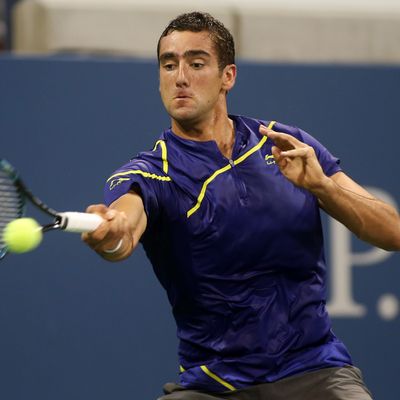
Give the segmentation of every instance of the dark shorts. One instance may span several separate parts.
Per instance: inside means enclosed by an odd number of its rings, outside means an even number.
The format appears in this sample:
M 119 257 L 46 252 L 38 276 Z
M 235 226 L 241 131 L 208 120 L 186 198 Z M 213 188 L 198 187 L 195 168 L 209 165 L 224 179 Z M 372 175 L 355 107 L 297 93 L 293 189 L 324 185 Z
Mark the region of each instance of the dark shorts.
M 216 394 L 184 389 L 180 386 L 173 383 L 167 383 L 164 387 L 164 391 L 165 395 L 156 400 L 272 400 L 372 400 L 372 395 L 364 384 L 360 370 L 352 366 L 348 366 L 341 368 L 328 368 L 286 378 L 276 382 L 257 385 L 231 392 L 225 392 Z

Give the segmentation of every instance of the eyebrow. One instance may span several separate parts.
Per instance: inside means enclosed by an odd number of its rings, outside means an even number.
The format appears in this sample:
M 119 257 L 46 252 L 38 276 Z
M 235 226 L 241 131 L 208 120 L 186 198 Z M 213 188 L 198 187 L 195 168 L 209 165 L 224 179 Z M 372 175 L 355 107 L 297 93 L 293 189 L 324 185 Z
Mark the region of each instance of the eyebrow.
M 204 50 L 187 50 L 183 55 L 184 58 L 191 58 L 200 56 L 207 57 L 211 57 L 210 53 L 209 53 Z M 179 57 L 177 53 L 171 52 L 166 52 L 162 54 L 161 54 L 159 60 L 160 58 L 160 62 L 164 62 L 171 59 L 175 59 Z

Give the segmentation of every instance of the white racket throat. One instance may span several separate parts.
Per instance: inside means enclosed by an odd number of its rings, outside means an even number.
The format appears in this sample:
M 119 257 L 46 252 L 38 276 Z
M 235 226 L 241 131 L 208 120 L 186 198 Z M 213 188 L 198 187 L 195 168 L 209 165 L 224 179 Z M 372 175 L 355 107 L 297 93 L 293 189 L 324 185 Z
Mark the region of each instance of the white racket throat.
M 96 214 L 77 212 L 63 212 L 56 215 L 60 218 L 59 225 L 60 223 L 60 228 L 68 232 L 73 232 L 77 233 L 90 232 L 96 230 L 99 225 L 104 221 L 100 216 Z

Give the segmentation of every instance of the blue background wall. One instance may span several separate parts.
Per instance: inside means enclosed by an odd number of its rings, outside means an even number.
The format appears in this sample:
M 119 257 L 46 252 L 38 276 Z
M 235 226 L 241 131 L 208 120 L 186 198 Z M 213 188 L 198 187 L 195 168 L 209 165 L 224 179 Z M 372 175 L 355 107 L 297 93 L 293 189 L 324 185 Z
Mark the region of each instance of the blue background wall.
M 32 253 L 8 257 L 1 262 L 0 275 L 0 398 L 11 400 L 34 399 L 156 399 L 165 381 L 176 379 L 177 369 L 175 328 L 164 293 L 153 276 L 150 266 L 141 249 L 128 260 L 121 263 L 109 264 L 81 244 L 78 235 L 49 232 L 40 247 Z M 2 57 L 0 61 L 0 155 L 13 163 L 36 194 L 58 210 L 84 210 L 87 205 L 102 201 L 102 186 L 110 172 L 141 150 L 150 149 L 161 130 L 170 124 L 158 96 L 157 68 L 156 63 L 117 59 L 97 59 L 81 57 L 29 58 Z M 340 158 L 345 171 L 362 184 L 381 189 L 396 202 L 400 202 L 398 155 L 400 127 L 397 118 L 399 111 L 400 69 L 390 68 L 254 65 L 240 63 L 237 87 L 229 95 L 230 111 L 300 126 L 315 136 Z M 350 269 L 352 299 L 365 306 L 365 315 L 345 317 L 343 312 L 333 312 L 335 332 L 345 341 L 377 399 L 396 400 L 400 399 L 400 388 L 397 383 L 398 371 L 400 321 L 395 308 L 390 319 L 384 319 L 376 307 L 383 295 L 391 294 L 393 306 L 400 295 L 399 253 L 376 262 L 369 260 L 366 267 Z M 344 254 L 335 254 L 331 246 L 339 239 L 329 232 L 331 221 L 325 218 L 327 250 L 332 265 L 340 264 Z M 367 254 L 371 248 L 352 238 L 349 253 Z

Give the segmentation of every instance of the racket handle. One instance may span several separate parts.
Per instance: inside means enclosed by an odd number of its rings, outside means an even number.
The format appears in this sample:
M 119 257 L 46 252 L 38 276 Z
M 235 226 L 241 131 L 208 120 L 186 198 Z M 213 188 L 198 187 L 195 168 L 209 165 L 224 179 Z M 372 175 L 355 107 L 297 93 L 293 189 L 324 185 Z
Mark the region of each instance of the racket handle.
M 99 225 L 103 222 L 103 218 L 96 214 L 89 213 L 75 212 L 65 212 L 57 214 L 60 219 L 60 228 L 66 231 L 71 232 L 81 233 L 86 232 L 90 232 L 96 230 Z

